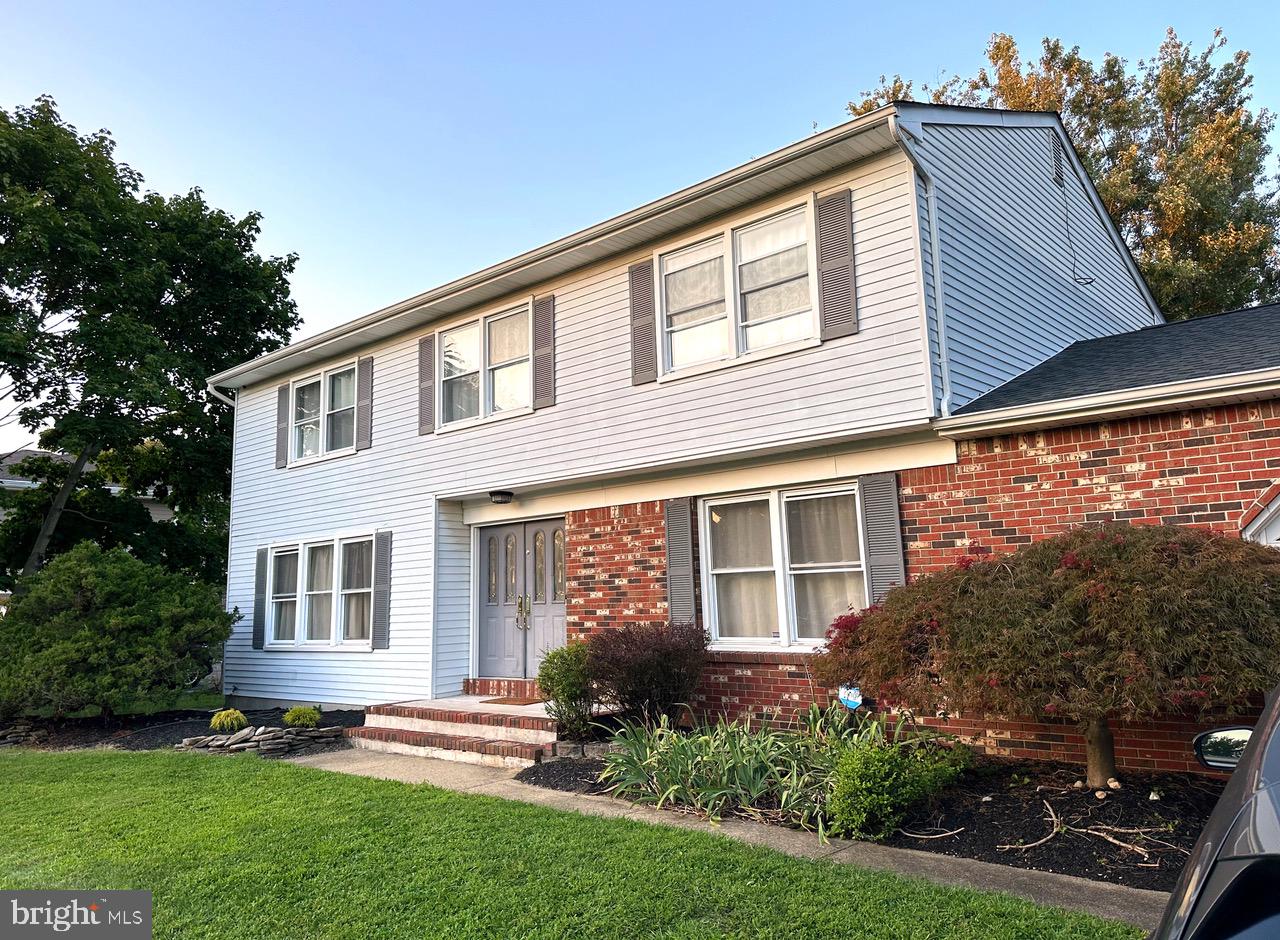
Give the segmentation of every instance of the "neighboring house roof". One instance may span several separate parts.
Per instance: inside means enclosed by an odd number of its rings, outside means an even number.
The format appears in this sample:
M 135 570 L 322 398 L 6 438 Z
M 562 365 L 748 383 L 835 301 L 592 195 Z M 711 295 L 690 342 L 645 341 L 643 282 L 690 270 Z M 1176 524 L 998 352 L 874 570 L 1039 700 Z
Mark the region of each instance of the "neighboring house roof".
M 954 415 L 935 423 L 948 436 L 964 436 L 961 431 L 1008 430 L 1089 418 L 1220 402 L 1253 400 L 1280 392 L 1280 345 L 1274 341 L 1280 322 L 1280 304 L 1269 304 L 1140 329 L 1135 331 L 1076 342 L 1058 354 L 958 409 Z
M 0 484 L 8 488 L 23 488 L 35 485 L 29 478 L 16 473 L 15 468 L 21 461 L 29 457 L 46 456 L 69 463 L 71 459 L 68 455 L 34 449 L 20 449 L 5 455 L 0 455 Z
M 240 388 L 301 370 L 444 318 L 537 286 L 576 270 L 632 251 L 724 213 L 878 153 L 900 147 L 914 162 L 915 158 L 899 134 L 919 139 L 926 124 L 946 124 L 1052 128 L 1067 145 L 1063 151 L 1083 180 L 1089 180 L 1056 113 L 1010 111 L 904 102 L 894 102 L 596 225 L 213 375 L 208 380 L 209 387 Z M 1110 234 L 1156 317 L 1160 313 L 1114 225 Z M 1089 186 L 1089 196 L 1100 216 L 1110 222 L 1097 193 Z

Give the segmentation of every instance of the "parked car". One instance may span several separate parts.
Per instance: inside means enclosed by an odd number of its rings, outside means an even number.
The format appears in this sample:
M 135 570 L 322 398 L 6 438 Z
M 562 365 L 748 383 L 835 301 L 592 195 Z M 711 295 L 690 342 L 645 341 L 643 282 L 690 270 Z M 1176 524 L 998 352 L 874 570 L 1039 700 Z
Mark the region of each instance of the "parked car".
M 1275 734 L 1280 720 L 1280 688 L 1271 693 L 1264 711 L 1255 727 L 1226 727 L 1200 734 L 1192 744 L 1198 760 L 1207 768 L 1233 773 L 1178 881 L 1153 940 L 1257 940 L 1280 937 L 1280 738 Z

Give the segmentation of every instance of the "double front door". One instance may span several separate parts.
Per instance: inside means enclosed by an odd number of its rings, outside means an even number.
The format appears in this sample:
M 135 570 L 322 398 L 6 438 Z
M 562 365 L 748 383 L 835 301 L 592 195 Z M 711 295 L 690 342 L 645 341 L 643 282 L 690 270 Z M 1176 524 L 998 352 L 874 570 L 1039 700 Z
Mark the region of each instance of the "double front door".
M 563 518 L 481 528 L 479 550 L 479 628 L 478 675 L 485 678 L 535 678 L 546 652 L 565 644 L 565 539 Z

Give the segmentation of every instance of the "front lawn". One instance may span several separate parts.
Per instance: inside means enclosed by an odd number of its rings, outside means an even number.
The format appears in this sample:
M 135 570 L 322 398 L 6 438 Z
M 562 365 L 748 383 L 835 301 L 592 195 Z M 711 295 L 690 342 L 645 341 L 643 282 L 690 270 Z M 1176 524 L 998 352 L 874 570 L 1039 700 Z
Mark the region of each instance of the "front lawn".
M 101 752 L 0 754 L 0 888 L 143 888 L 155 892 L 155 937 L 317 938 L 738 936 L 924 938 L 1141 937 L 1137 929 L 1041 908 L 1020 900 L 934 885 L 832 864 L 800 860 L 708 835 L 590 817 L 426 787 L 338 775 L 251 757 Z

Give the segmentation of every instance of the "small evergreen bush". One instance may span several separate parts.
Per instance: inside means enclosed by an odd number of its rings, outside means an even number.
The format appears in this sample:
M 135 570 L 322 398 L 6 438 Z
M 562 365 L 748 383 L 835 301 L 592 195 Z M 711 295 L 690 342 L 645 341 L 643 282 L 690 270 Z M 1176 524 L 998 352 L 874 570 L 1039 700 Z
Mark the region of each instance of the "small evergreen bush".
M 911 805 L 936 793 L 955 780 L 967 763 L 970 752 L 961 746 L 948 749 L 923 741 L 897 741 L 873 746 L 850 747 L 842 753 L 836 766 L 829 808 L 832 831 L 855 838 L 879 840 L 892 834 Z
M 616 703 L 627 715 L 654 723 L 664 716 L 675 722 L 681 708 L 689 702 L 698 684 L 707 659 L 708 636 L 697 624 L 640 623 L 606 630 L 592 635 L 588 641 L 588 670 L 591 680 L 596 683 L 603 699 Z
M 283 721 L 286 726 L 302 728 L 314 728 L 318 726 L 321 718 L 321 713 L 319 709 L 313 706 L 300 706 L 291 707 L 283 716 Z
M 237 709 L 229 708 L 218 711 L 214 714 L 210 722 L 210 726 L 213 731 L 220 734 L 232 734 L 243 729 L 248 726 L 248 721 L 242 712 Z
M 571 739 L 585 737 L 590 727 L 593 705 L 593 692 L 588 669 L 588 656 L 587 643 L 571 642 L 547 653 L 539 669 L 538 687 L 546 698 L 546 709 L 549 716 L 557 721 L 563 735 Z

